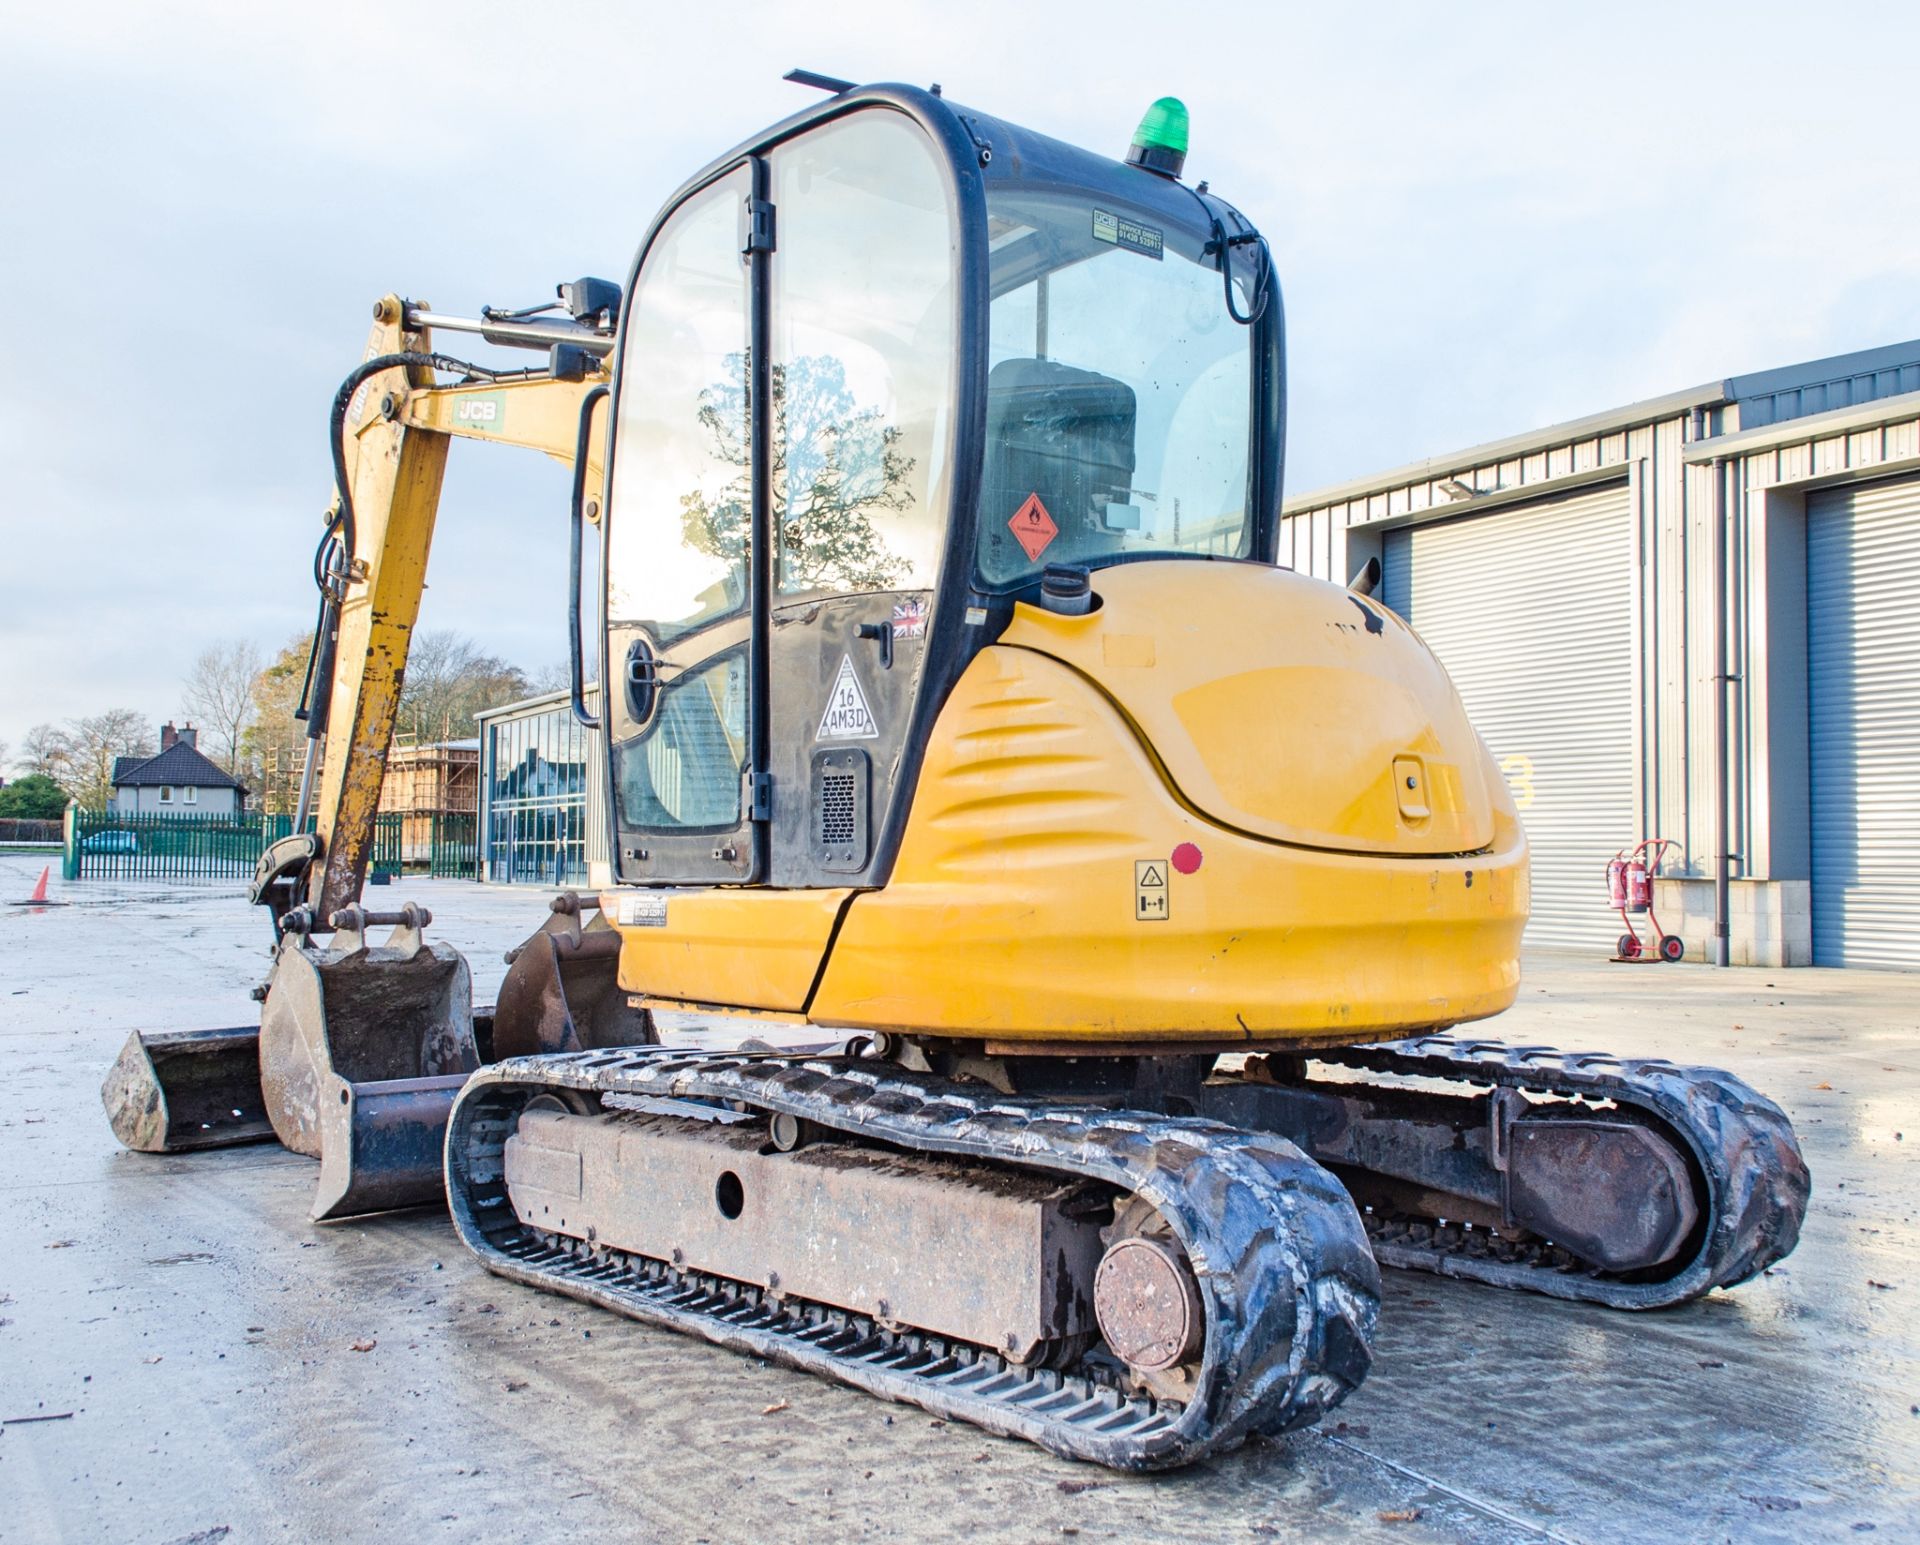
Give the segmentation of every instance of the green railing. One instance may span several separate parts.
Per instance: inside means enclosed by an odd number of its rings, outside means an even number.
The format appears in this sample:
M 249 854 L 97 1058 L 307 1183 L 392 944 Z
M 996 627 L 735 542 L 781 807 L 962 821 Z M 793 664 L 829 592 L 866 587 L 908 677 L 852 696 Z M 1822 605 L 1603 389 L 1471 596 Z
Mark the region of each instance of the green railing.
M 250 812 L 221 815 L 182 815 L 69 809 L 65 826 L 63 874 L 66 879 L 205 879 L 250 877 L 261 851 L 293 829 L 290 816 Z M 470 879 L 478 877 L 477 818 L 473 815 L 382 813 L 377 819 L 369 872 L 376 878 L 411 873 Z

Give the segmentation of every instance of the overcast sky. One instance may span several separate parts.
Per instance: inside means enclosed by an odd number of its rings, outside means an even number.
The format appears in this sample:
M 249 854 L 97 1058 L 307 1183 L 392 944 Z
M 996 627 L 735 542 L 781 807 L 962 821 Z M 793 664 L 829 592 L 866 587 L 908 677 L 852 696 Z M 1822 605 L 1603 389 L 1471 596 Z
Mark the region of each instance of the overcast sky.
M 582 272 L 620 278 L 662 197 L 719 151 L 809 100 L 778 77 L 794 64 L 864 80 L 941 81 L 950 98 L 1118 156 L 1147 102 L 1176 93 L 1192 110 L 1191 178 L 1208 178 L 1268 232 L 1285 286 L 1291 334 L 1290 493 L 1722 376 L 1920 336 L 1920 178 L 1915 175 L 1912 98 L 1920 10 L 1908 5 L 1216 5 L 977 0 L 656 5 L 83 3 L 6 5 L 0 32 L 0 662 L 0 736 L 15 748 L 31 724 L 125 705 L 158 719 L 179 712 L 179 681 L 199 648 L 241 634 L 276 648 L 311 619 L 307 562 L 329 492 L 325 422 L 332 391 L 363 350 L 371 302 L 391 289 L 454 311 L 538 302 Z M 423 626 L 458 628 L 528 668 L 563 657 L 565 473 L 533 456 L 457 443 L 449 469 Z

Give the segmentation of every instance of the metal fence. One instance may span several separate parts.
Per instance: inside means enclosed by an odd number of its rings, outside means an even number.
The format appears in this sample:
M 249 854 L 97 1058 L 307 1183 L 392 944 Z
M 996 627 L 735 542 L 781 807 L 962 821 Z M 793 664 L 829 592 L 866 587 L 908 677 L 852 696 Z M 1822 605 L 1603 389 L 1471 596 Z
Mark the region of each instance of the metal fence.
M 63 875 L 67 880 L 249 878 L 263 849 L 292 831 L 291 817 L 251 811 L 217 816 L 71 810 L 65 824 Z M 426 816 L 385 813 L 378 816 L 369 867 L 373 877 L 411 873 L 453 878 L 478 879 L 477 817 L 471 814 Z

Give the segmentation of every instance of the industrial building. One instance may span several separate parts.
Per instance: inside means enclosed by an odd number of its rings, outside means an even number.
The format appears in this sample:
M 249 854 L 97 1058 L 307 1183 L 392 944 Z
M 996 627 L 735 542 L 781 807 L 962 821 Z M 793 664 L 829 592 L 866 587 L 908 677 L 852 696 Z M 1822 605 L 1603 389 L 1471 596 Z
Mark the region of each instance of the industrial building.
M 1740 964 L 1920 967 L 1920 563 L 1920 341 L 1728 379 L 1367 477 L 1287 502 L 1279 558 L 1302 572 L 1342 581 L 1376 557 L 1385 601 L 1414 625 L 1445 663 L 1519 803 L 1534 851 L 1531 943 L 1605 950 L 1620 930 L 1606 906 L 1605 865 L 1618 848 L 1653 834 L 1677 841 L 1654 902 L 1690 956 Z
M 476 715 L 481 749 L 480 787 L 481 879 L 492 883 L 541 885 L 552 888 L 607 885 L 610 881 L 602 757 L 596 733 L 581 726 L 572 715 L 568 694 L 563 691 L 504 705 Z M 597 697 L 590 688 L 589 705 Z

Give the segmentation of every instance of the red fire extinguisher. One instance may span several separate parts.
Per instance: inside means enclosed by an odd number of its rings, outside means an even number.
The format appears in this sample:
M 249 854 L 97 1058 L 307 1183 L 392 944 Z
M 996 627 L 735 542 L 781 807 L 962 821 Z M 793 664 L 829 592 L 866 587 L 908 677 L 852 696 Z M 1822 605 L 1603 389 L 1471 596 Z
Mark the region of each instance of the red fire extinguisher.
M 1626 906 L 1629 913 L 1638 914 L 1648 912 L 1651 896 L 1651 886 L 1647 864 L 1641 853 L 1637 851 L 1626 865 L 1625 873 L 1626 889 Z
M 1671 962 L 1681 960 L 1685 948 L 1679 936 L 1665 935 L 1653 910 L 1652 876 L 1666 850 L 1678 845 L 1670 839 L 1648 838 L 1632 849 L 1619 851 L 1607 865 L 1608 901 L 1628 930 L 1618 937 L 1616 960 L 1627 961 L 1655 959 Z M 1631 916 L 1645 914 L 1651 921 L 1651 938 L 1642 941 Z

